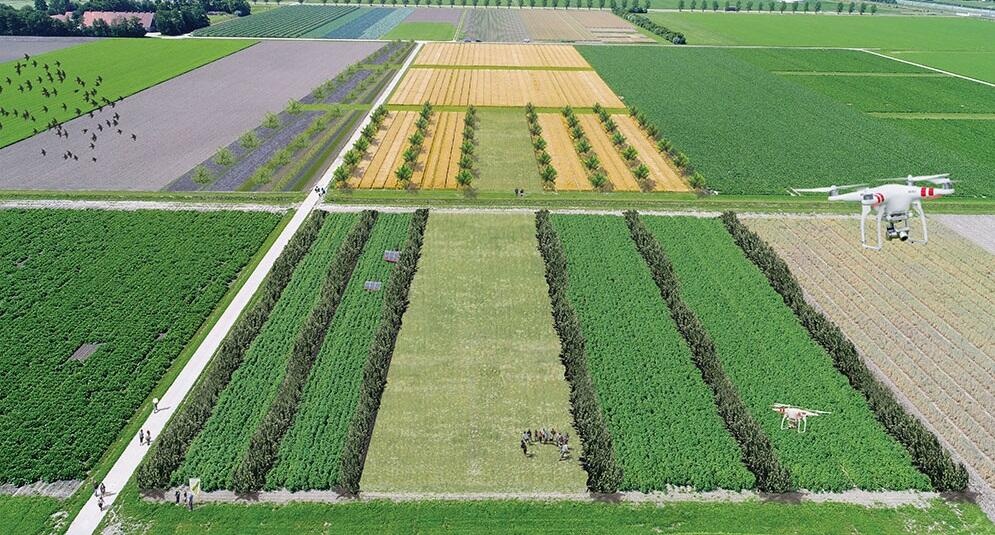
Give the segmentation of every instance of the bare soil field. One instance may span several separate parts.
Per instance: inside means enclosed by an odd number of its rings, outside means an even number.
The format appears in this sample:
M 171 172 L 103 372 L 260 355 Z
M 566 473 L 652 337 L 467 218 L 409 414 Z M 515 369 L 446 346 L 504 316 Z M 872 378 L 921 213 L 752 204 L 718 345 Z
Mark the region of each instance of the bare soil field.
M 84 116 L 64 124 L 71 137 L 63 139 L 50 132 L 45 132 L 0 150 L 0 189 L 119 190 L 159 190 L 258 124 L 266 112 L 279 112 L 289 100 L 302 98 L 318 85 L 379 48 L 382 44 L 365 42 L 347 43 L 312 41 L 266 41 L 134 95 L 89 117 Z M 93 133 L 99 126 L 101 130 L 94 148 L 90 148 Z M 113 127 L 106 122 L 114 119 L 118 113 L 122 124 Z M 63 158 L 68 150 L 76 157 Z
M 541 107 L 558 107 L 568 105 L 579 107 L 589 107 L 596 102 L 606 107 L 619 108 L 624 105 L 594 71 L 565 71 L 411 68 L 407 73 L 390 100 L 390 104 L 415 105 L 428 101 L 437 105 L 478 106 L 524 106 L 529 102 Z
M 454 25 L 458 25 L 463 15 L 463 9 L 459 8 L 415 8 L 414 11 L 402 22 L 447 22 Z
M 593 11 L 529 10 L 522 17 L 532 39 L 538 41 L 595 42 L 647 43 L 653 41 L 640 33 L 630 24 L 610 12 Z
M 0 63 L 23 58 L 25 53 L 32 56 L 97 40 L 99 38 L 85 37 L 43 37 L 21 36 L 0 36 Z
M 771 244 L 787 262 L 813 304 L 825 312 L 857 346 L 863 358 L 877 368 L 965 463 L 971 466 L 989 487 L 995 486 L 995 332 L 995 263 L 990 253 L 941 225 L 933 224 L 928 245 L 889 244 L 880 253 L 860 248 L 858 223 L 855 219 L 833 220 L 756 218 L 747 220 L 749 225 Z
M 529 45 L 507 44 L 459 43 L 426 43 L 414 61 L 414 65 L 429 65 L 438 66 L 442 65 L 484 67 L 566 67 L 591 69 L 590 65 L 572 46 L 564 45 L 535 44 Z

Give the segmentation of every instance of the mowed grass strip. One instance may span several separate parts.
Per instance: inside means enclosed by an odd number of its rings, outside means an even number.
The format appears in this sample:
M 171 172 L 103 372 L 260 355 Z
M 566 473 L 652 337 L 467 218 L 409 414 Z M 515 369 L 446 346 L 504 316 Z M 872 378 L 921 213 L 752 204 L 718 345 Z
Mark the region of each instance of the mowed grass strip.
M 623 472 L 622 490 L 664 490 L 668 485 L 692 486 L 699 490 L 750 488 L 756 479 L 741 463 L 741 450 L 725 428 L 710 391 L 692 360 L 691 353 L 676 327 L 646 265 L 632 241 L 626 224 L 621 217 L 553 215 L 551 219 L 566 252 L 569 281 L 567 294 L 578 315 L 591 375 Z
M 474 185 L 479 189 L 485 191 L 512 191 L 516 188 L 521 188 L 531 191 L 541 191 L 541 181 L 536 160 L 534 155 L 525 115 L 521 110 L 489 110 L 483 109 L 478 111 L 479 119 L 478 133 L 479 137 L 478 159 L 479 179 Z
M 760 271 L 742 253 L 718 219 L 686 217 L 643 217 L 643 221 L 670 258 L 680 282 L 682 299 L 696 313 L 713 340 L 724 369 L 753 416 L 771 440 L 781 462 L 789 471 L 796 487 L 812 490 L 883 489 L 930 489 L 930 481 L 913 467 L 908 452 L 885 431 L 860 395 L 834 367 L 830 356 L 816 344 Z M 770 409 L 774 402 L 832 412 L 828 415 L 810 420 L 807 433 L 780 429 L 781 416 Z
M 412 285 L 410 304 L 397 343 L 360 485 L 364 491 L 411 492 L 584 492 L 586 475 L 576 458 L 580 445 L 571 425 L 567 386 L 559 358 L 559 342 L 554 332 L 541 261 L 534 235 L 534 217 L 529 214 L 460 215 L 435 213 L 429 219 L 418 273 Z M 560 462 L 553 446 L 539 446 L 535 458 L 525 458 L 518 445 L 523 429 L 544 427 L 570 432 L 574 459 Z
M 399 250 L 403 247 L 411 217 L 407 214 L 380 214 L 347 286 L 341 302 L 305 385 L 297 414 L 281 445 L 276 463 L 267 477 L 267 488 L 312 489 L 332 489 L 339 481 L 341 451 L 360 392 L 362 374 L 376 330 L 380 323 L 384 292 L 394 264 L 384 261 L 384 250 Z M 366 281 L 382 281 L 384 290 L 373 292 L 363 289 Z
M 205 490 L 230 488 L 232 473 L 244 454 L 253 433 L 268 409 L 284 377 L 286 364 L 298 332 L 302 327 L 319 295 L 320 287 L 339 246 L 356 220 L 356 214 L 331 214 L 325 220 L 315 243 L 297 268 L 263 328 L 246 353 L 242 364 L 233 374 L 229 384 L 219 397 L 212 414 L 202 430 L 188 448 L 187 457 L 172 478 L 175 484 L 182 484 L 189 478 L 201 478 Z
M 23 120 L 12 116 L 0 117 L 0 148 L 32 135 L 34 129 L 44 131 L 49 120 L 64 122 L 77 117 L 76 108 L 85 114 L 95 108 L 83 100 L 83 91 L 96 89 L 98 98 L 105 97 L 112 101 L 135 93 L 255 44 L 252 40 L 215 40 L 107 39 L 35 56 L 18 76 L 14 60 L 0 65 L 0 84 L 4 85 L 0 100 L 6 111 L 29 112 L 37 121 Z M 58 67 L 66 72 L 65 82 L 49 82 L 44 67 L 46 63 L 54 78 Z M 41 89 L 57 90 L 57 95 L 45 98 Z M 85 88 L 75 83 L 76 76 L 87 82 Z M 31 80 L 33 89 L 27 90 L 26 81 Z M 94 85 L 98 76 L 103 80 L 99 86 Z M 18 85 L 26 89 L 22 92 L 18 91 Z M 56 67 L 57 60 L 62 66 Z

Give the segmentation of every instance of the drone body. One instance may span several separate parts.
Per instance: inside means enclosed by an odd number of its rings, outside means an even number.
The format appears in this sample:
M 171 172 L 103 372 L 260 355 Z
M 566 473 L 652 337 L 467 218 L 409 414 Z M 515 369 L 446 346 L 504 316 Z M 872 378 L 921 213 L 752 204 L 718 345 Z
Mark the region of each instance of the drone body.
M 795 428 L 799 434 L 807 431 L 807 418 L 823 415 L 832 413 L 824 411 L 804 409 L 780 403 L 776 403 L 772 406 L 772 410 L 782 415 L 781 426 L 781 430 Z
M 861 206 L 861 243 L 866 249 L 881 250 L 885 237 L 888 241 L 895 239 L 924 244 L 928 242 L 928 232 L 922 201 L 952 194 L 954 190 L 948 174 L 915 177 L 907 176 L 904 184 L 891 183 L 869 188 L 864 184 L 859 184 L 821 188 L 793 189 L 795 193 L 806 192 L 829 193 L 828 201 L 842 201 L 859 202 Z M 877 223 L 877 239 L 875 244 L 868 244 L 866 228 L 867 217 L 873 212 Z M 911 239 L 912 231 L 908 221 L 918 216 L 921 223 L 921 238 Z M 841 189 L 857 188 L 861 189 L 840 194 Z M 926 182 L 932 186 L 919 186 L 916 182 Z M 882 223 L 886 223 L 887 227 L 883 235 Z

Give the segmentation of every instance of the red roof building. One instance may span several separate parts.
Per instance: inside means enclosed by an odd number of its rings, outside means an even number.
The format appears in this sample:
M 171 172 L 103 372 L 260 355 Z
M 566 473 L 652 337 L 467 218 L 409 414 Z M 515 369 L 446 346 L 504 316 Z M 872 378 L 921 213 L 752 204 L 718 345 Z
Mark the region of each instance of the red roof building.
M 91 27 L 96 20 L 102 20 L 109 25 L 117 21 L 122 21 L 131 18 L 138 18 L 140 22 L 146 31 L 154 31 L 154 22 L 155 12 L 113 12 L 87 11 L 83 14 L 82 27 Z

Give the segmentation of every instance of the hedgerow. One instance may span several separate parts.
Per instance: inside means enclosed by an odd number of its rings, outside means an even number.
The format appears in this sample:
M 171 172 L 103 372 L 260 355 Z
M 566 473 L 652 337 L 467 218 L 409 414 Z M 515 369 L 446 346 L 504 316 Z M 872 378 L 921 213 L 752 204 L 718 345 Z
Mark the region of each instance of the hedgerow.
M 588 474 L 587 486 L 592 491 L 602 493 L 615 493 L 622 481 L 623 472 L 616 460 L 611 435 L 606 426 L 587 364 L 584 339 L 577 316 L 567 297 L 567 276 L 566 257 L 558 237 L 549 220 L 549 211 L 542 210 L 536 213 L 536 221 L 538 248 L 544 260 L 546 281 L 548 285 L 555 328 L 561 343 L 560 359 L 565 369 L 565 376 L 570 387 L 571 412 L 574 420 L 574 426 L 580 436 L 583 449 L 581 461 Z
M 953 461 L 934 436 L 914 417 L 906 412 L 888 389 L 875 379 L 860 357 L 856 347 L 835 324 L 806 301 L 802 290 L 787 265 L 768 244 L 744 225 L 733 212 L 724 212 L 721 217 L 723 224 L 746 256 L 764 273 L 771 285 L 789 306 L 812 337 L 831 356 L 836 367 L 864 397 L 880 423 L 908 450 L 916 467 L 930 479 L 934 488 L 940 491 L 962 491 L 967 487 L 968 475 L 963 466 Z
M 314 362 L 335 315 L 343 294 L 376 220 L 378 212 L 365 210 L 340 247 L 327 273 L 317 302 L 296 338 L 287 366 L 287 371 L 276 395 L 265 416 L 255 431 L 244 455 L 232 474 L 232 488 L 237 492 L 259 491 L 264 485 L 266 476 L 275 461 L 280 444 L 286 431 L 291 425 L 296 414 L 302 391 Z
M 744 464 L 756 476 L 758 489 L 764 492 L 786 492 L 794 489 L 789 471 L 780 461 L 767 435 L 754 419 L 724 370 L 712 339 L 695 313 L 681 298 L 680 287 L 674 268 L 665 252 L 634 211 L 627 211 L 625 216 L 632 238 L 647 264 L 676 325 L 689 347 L 703 378 L 712 390 L 719 412 L 725 423 L 726 427 L 739 444 L 742 451 Z
M 162 489 L 168 486 L 172 474 L 182 462 L 187 448 L 212 413 L 216 400 L 240 365 L 247 350 L 267 320 L 272 310 L 290 279 L 297 265 L 306 254 L 317 237 L 326 216 L 324 212 L 314 211 L 295 234 L 275 262 L 250 308 L 240 316 L 221 344 L 218 350 L 194 387 L 172 417 L 164 430 L 156 439 L 137 471 L 137 482 L 140 489 Z
M 653 21 L 647 17 L 621 8 L 616 8 L 612 11 L 618 16 L 637 26 L 641 27 L 675 44 L 686 44 L 686 39 L 683 33 L 672 30 Z
M 363 378 L 359 400 L 352 418 L 341 458 L 340 477 L 340 487 L 353 493 L 359 492 L 359 485 L 365 460 L 383 393 L 386 386 L 387 374 L 404 314 L 409 303 L 408 298 L 410 286 L 416 272 L 429 213 L 427 209 L 418 209 L 412 218 L 406 244 L 386 286 L 384 300 L 385 304 L 380 323 L 363 370 Z
M 458 161 L 459 170 L 456 176 L 457 184 L 462 188 L 469 188 L 478 174 L 476 167 L 477 158 L 475 154 L 479 143 L 476 133 L 476 129 L 479 125 L 479 121 L 476 108 L 470 104 L 465 114 L 464 121 L 463 140 L 460 147 L 460 157 Z

